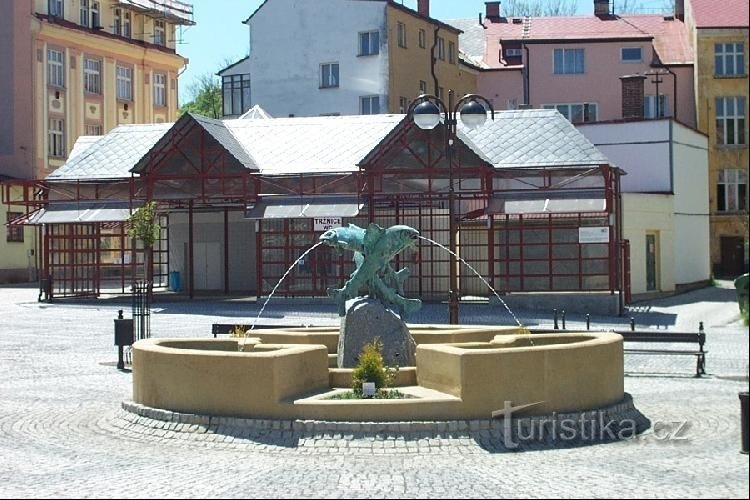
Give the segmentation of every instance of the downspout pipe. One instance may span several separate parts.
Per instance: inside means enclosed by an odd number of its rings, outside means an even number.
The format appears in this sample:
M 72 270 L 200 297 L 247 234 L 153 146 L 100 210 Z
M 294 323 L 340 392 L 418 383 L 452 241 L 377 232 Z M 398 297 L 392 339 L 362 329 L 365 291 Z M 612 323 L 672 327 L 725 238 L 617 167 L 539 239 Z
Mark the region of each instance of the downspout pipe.
M 523 71 L 524 77 L 523 87 L 524 97 L 524 104 L 530 107 L 530 52 L 528 47 L 525 43 L 522 48 L 525 50 L 526 54 L 525 62 Z
M 436 27 L 434 30 L 433 44 L 431 50 L 431 59 L 430 63 L 431 73 L 433 77 L 434 83 L 434 95 L 443 98 L 439 94 L 439 82 L 438 77 L 436 73 L 436 63 L 437 61 L 436 50 L 438 42 L 438 34 L 440 30 L 440 27 Z

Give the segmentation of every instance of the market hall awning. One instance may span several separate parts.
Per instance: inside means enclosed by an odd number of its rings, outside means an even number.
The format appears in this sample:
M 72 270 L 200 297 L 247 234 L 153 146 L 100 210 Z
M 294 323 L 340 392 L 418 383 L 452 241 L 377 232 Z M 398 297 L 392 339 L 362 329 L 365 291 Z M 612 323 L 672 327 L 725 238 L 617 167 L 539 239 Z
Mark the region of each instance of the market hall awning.
M 277 219 L 331 217 L 356 217 L 364 205 L 362 201 L 355 196 L 330 195 L 332 196 L 309 196 L 305 197 L 273 196 L 261 197 L 254 205 L 246 207 L 245 218 L 254 219 Z
M 93 202 L 91 203 L 70 203 L 50 204 L 46 207 L 37 210 L 10 222 L 9 225 L 32 225 L 55 224 L 78 224 L 89 223 L 122 222 L 128 220 L 131 214 L 129 203 L 125 202 L 107 203 Z

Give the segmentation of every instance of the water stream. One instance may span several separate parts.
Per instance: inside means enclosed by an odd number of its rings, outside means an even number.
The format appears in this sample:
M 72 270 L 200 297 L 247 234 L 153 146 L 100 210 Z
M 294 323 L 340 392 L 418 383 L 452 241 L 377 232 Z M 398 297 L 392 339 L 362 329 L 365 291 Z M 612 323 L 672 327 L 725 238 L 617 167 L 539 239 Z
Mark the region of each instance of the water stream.
M 297 258 L 289 267 L 274 287 L 269 295 L 266 299 L 258 314 L 252 324 L 250 330 L 253 330 L 258 321 L 263 313 L 268 303 L 280 285 L 284 280 L 287 276 L 297 264 L 304 259 L 304 257 L 316 248 L 325 243 L 321 241 L 315 244 L 308 249 Z
M 499 294 L 479 272 L 462 258 L 458 255 L 442 244 L 431 239 L 420 235 L 419 238 L 439 247 L 451 254 L 459 260 L 471 270 L 476 276 L 480 278 L 489 289 L 503 305 L 508 312 L 522 330 L 527 329 L 519 320 Z

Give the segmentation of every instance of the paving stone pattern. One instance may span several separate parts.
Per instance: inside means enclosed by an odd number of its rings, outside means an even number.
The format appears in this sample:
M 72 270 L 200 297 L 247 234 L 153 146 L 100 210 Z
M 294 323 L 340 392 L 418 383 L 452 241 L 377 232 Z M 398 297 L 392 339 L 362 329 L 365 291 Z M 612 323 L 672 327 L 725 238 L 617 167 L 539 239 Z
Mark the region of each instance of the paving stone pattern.
M 636 305 L 631 311 L 641 329 L 696 330 L 698 321 L 706 322 L 708 377 L 694 378 L 694 358 L 686 356 L 626 356 L 625 390 L 632 395 L 636 408 L 651 421 L 652 427 L 633 439 L 602 444 L 537 443 L 512 451 L 491 446 L 491 429 L 449 427 L 436 432 L 416 427 L 382 432 L 356 428 L 300 429 L 273 428 L 248 431 L 230 420 L 202 433 L 200 423 L 163 421 L 123 410 L 123 403 L 131 399 L 131 373 L 117 371 L 112 322 L 121 307 L 129 313 L 128 302 L 115 300 L 37 303 L 35 287 L 0 287 L 0 497 L 164 497 L 374 497 L 383 498 L 402 497 L 734 497 L 748 498 L 748 456 L 740 454 L 740 419 L 738 391 L 747 390 L 748 330 L 739 324 L 734 292 L 725 286 Z M 209 337 L 211 323 L 251 323 L 261 305 L 248 301 L 201 300 L 156 302 L 151 319 L 154 337 Z M 263 322 L 337 324 L 335 306 L 318 301 L 272 300 Z M 512 324 L 501 306 L 461 305 L 462 323 Z M 414 322 L 445 322 L 448 311 L 445 305 L 427 303 Z M 518 310 L 522 321 L 532 326 L 551 327 L 551 314 Z M 593 316 L 593 324 L 606 329 L 626 327 L 629 318 Z M 583 328 L 583 316 L 568 316 L 567 328 Z

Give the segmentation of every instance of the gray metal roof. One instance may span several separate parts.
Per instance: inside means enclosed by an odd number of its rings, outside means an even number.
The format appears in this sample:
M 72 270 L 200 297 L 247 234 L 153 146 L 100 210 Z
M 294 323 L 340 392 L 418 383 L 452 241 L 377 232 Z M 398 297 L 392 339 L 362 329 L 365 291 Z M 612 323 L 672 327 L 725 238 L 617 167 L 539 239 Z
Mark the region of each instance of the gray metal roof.
M 556 110 L 531 109 L 527 110 L 501 111 L 495 112 L 495 121 L 488 119 L 483 126 L 470 131 L 459 122 L 457 136 L 483 159 L 497 168 L 524 168 L 557 167 L 608 164 L 609 160 L 562 115 Z
M 73 223 L 114 222 L 126 221 L 130 216 L 130 206 L 128 202 L 87 202 L 85 203 L 53 203 L 46 207 L 39 209 L 28 216 L 23 223 L 27 225 Z
M 231 154 L 247 168 L 254 170 L 258 168 L 256 163 L 248 153 L 248 151 L 238 141 L 231 130 L 226 125 L 232 121 L 225 121 L 209 118 L 191 113 L 190 116 L 194 119 Z
M 53 181 L 82 180 L 97 180 L 129 178 L 133 167 L 174 124 L 169 123 L 158 124 L 123 125 L 114 129 L 80 152 L 70 157 L 66 163 L 48 176 L 47 180 Z M 84 145 L 89 139 L 83 138 L 79 147 L 78 141 L 73 151 Z
M 224 122 L 228 128 L 248 152 L 258 166 L 260 173 L 270 175 L 312 173 L 353 172 L 359 170 L 358 163 L 369 153 L 404 119 L 404 115 L 364 115 L 358 116 L 296 118 L 279 118 L 267 120 L 228 120 Z
M 478 17 L 473 18 L 455 19 L 446 21 L 451 25 L 463 31 L 459 37 L 459 43 L 461 51 L 473 61 L 483 61 L 485 56 L 486 48 L 486 42 L 485 31 L 478 21 Z

